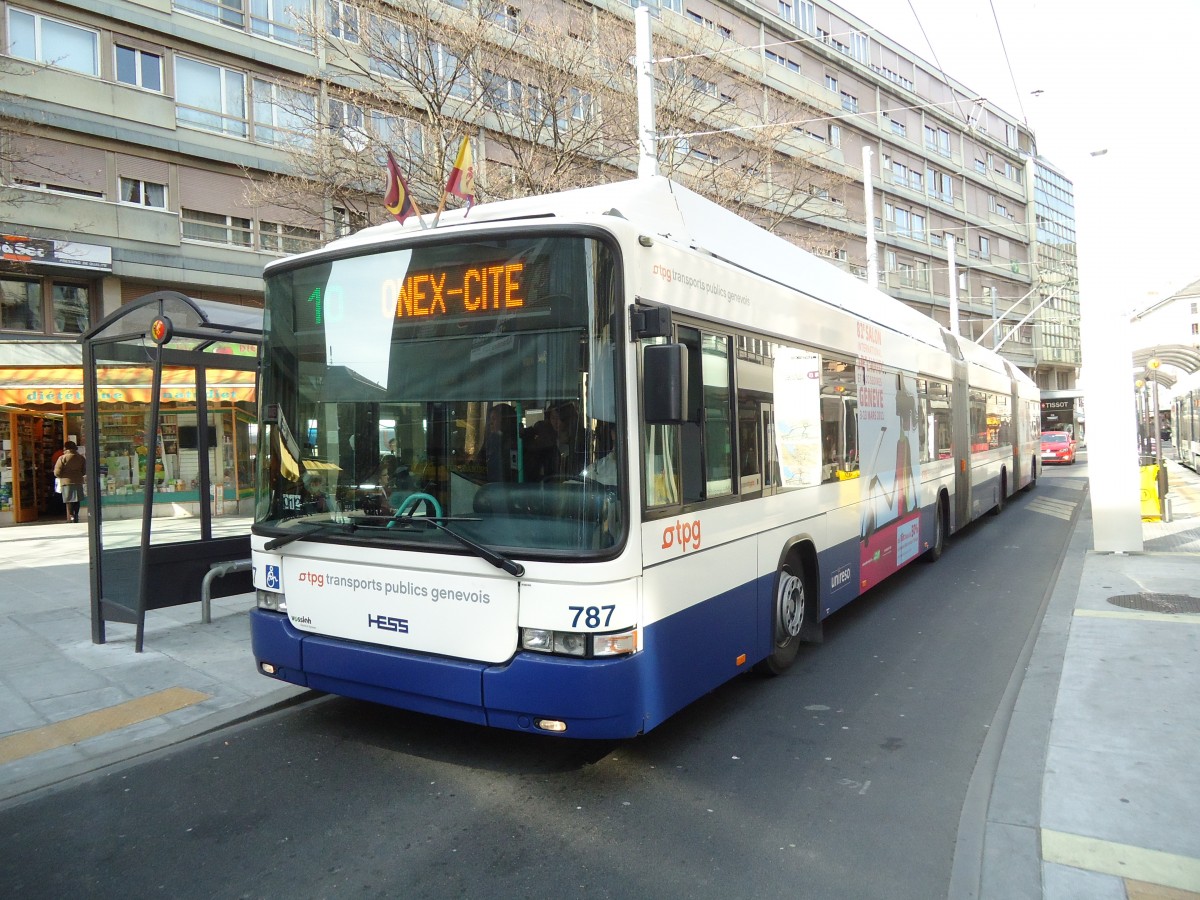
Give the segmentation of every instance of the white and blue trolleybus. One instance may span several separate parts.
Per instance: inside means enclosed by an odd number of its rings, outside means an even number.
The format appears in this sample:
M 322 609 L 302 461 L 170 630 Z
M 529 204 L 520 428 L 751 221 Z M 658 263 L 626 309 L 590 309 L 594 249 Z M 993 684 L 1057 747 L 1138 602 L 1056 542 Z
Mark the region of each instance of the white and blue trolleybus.
M 252 614 L 253 651 L 262 674 L 315 689 L 490 726 L 582 738 L 618 738 L 646 732 L 705 693 L 751 668 L 778 674 L 792 663 L 802 642 L 819 642 L 824 619 L 913 560 L 938 558 L 949 535 L 1035 481 L 1039 462 L 1039 394 L 1034 384 L 1008 363 L 834 267 L 664 178 L 651 178 L 546 196 L 481 205 L 424 229 L 415 219 L 371 228 L 267 268 L 253 555 L 257 602 Z

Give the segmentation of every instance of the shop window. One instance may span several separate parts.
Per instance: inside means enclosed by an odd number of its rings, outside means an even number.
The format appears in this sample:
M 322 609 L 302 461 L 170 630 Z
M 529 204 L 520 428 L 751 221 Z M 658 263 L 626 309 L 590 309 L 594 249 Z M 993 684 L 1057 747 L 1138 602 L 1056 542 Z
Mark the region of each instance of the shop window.
M 0 279 L 0 329 L 42 332 L 43 328 L 41 282 L 10 279 Z

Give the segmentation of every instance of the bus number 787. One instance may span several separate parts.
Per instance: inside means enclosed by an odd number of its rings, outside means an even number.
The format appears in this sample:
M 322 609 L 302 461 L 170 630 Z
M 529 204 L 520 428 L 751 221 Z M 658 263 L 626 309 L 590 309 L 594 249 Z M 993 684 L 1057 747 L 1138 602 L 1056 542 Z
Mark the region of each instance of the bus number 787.
M 581 607 L 579 606 L 570 606 L 569 610 L 575 613 L 572 623 L 571 628 L 577 628 L 582 616 L 586 628 L 593 628 L 606 627 L 610 624 L 612 616 L 615 610 L 615 605 Z M 606 612 L 602 623 L 601 615 Z

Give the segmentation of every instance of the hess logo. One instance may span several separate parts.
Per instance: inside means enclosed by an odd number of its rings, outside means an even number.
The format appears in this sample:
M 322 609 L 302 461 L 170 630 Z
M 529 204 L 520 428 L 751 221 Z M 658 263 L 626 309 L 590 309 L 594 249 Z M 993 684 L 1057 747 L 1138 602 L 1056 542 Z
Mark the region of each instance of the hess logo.
M 690 522 L 682 522 L 677 520 L 674 524 L 666 527 L 663 532 L 662 539 L 662 549 L 666 550 L 676 546 L 680 548 L 681 552 L 685 552 L 689 549 L 698 550 L 701 545 L 701 525 L 699 520 L 694 520 Z

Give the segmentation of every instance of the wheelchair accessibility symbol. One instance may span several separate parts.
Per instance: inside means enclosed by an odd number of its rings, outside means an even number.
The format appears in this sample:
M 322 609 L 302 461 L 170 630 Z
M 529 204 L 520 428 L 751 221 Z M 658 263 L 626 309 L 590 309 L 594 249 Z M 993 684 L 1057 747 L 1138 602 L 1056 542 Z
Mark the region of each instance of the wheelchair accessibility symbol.
M 266 567 L 266 589 L 271 590 L 279 590 L 281 586 L 280 566 L 267 564 Z

